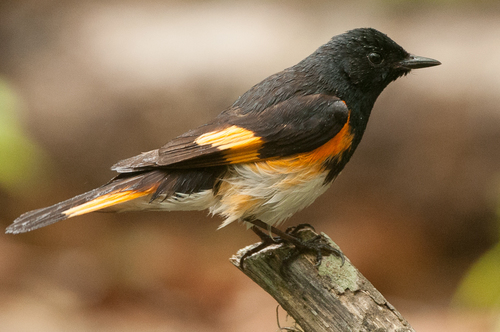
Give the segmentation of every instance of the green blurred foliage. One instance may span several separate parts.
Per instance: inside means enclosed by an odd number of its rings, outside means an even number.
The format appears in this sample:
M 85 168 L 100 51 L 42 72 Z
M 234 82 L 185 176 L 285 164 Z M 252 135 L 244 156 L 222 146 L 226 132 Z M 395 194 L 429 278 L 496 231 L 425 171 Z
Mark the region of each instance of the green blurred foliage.
M 6 81 L 0 78 L 0 187 L 8 192 L 15 193 L 21 191 L 38 180 L 42 170 L 47 163 L 47 159 L 42 151 L 23 131 L 18 117 L 20 106 L 20 102 L 13 90 Z
M 454 298 L 454 303 L 458 306 L 464 306 L 481 309 L 500 309 L 500 242 L 482 256 L 470 269 L 466 275 Z M 497 213 L 497 219 L 500 224 L 500 204 Z

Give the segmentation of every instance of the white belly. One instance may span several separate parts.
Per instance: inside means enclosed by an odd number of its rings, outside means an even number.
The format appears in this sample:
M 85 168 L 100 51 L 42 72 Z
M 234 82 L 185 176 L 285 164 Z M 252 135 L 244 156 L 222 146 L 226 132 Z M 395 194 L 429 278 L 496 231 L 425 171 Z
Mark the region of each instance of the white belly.
M 308 166 L 291 168 L 284 166 L 278 166 L 266 163 L 248 164 L 236 165 L 229 175 L 225 177 L 218 194 L 219 198 L 218 202 L 210 208 L 211 213 L 220 215 L 226 218 L 220 227 L 223 227 L 236 220 L 243 220 L 247 218 L 255 218 L 273 226 L 278 225 L 297 212 L 313 203 L 315 199 L 328 189 L 329 184 L 325 185 L 326 171 L 319 172 L 319 168 Z

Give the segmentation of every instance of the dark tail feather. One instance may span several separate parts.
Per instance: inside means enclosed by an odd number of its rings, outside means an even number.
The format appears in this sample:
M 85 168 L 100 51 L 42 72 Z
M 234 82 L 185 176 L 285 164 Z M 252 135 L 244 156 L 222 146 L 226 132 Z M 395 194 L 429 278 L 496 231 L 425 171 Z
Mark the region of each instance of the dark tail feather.
M 99 210 L 154 193 L 166 175 L 164 172 L 149 172 L 136 175 L 124 177 L 120 175 L 106 185 L 49 207 L 36 210 L 25 213 L 19 217 L 6 229 L 6 233 L 23 233 L 49 225 L 56 222 L 76 216 Z

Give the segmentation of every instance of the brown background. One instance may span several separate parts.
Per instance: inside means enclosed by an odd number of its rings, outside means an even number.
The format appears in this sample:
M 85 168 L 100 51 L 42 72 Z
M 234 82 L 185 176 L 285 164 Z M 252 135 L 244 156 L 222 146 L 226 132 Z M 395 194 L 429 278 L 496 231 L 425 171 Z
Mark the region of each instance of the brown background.
M 400 310 L 418 331 L 493 331 L 495 315 L 449 305 L 458 284 L 471 264 L 497 241 L 498 230 L 495 218 L 499 187 L 500 97 L 500 7 L 496 2 L 312 1 L 86 1 L 0 1 L 0 77 L 17 99 L 14 116 L 31 148 L 16 149 L 19 159 L 5 158 L 2 162 L 22 170 L 22 175 L 0 188 L 0 223 L 6 226 L 22 212 L 52 204 L 103 184 L 114 175 L 109 169 L 114 162 L 157 147 L 185 131 L 210 120 L 256 82 L 303 59 L 332 36 L 356 27 L 371 26 L 388 34 L 410 52 L 440 60 L 443 66 L 416 71 L 390 85 L 378 100 L 362 144 L 334 186 L 309 208 L 294 216 L 286 225 L 308 222 L 330 235 L 359 269 Z M 258 240 L 253 234 L 237 223 L 216 232 L 221 219 L 200 213 L 170 213 L 91 214 L 23 235 L 0 235 L 0 331 L 276 331 L 275 302 L 227 261 L 239 249 Z M 283 326 L 286 314 L 280 313 Z

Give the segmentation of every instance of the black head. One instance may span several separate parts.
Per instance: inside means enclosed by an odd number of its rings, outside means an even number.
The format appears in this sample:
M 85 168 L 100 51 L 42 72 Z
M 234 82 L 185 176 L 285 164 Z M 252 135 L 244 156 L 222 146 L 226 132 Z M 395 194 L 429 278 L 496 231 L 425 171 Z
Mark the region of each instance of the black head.
M 322 79 L 331 82 L 326 82 L 341 97 L 345 98 L 349 96 L 341 96 L 348 90 L 351 94 L 357 92 L 365 96 L 371 96 L 374 102 L 376 98 L 389 83 L 408 73 L 413 69 L 439 65 L 440 62 L 432 59 L 414 56 L 410 54 L 386 35 L 372 28 L 359 28 L 334 37 L 326 44 L 321 47 L 308 60 L 312 62 L 321 63 Z

